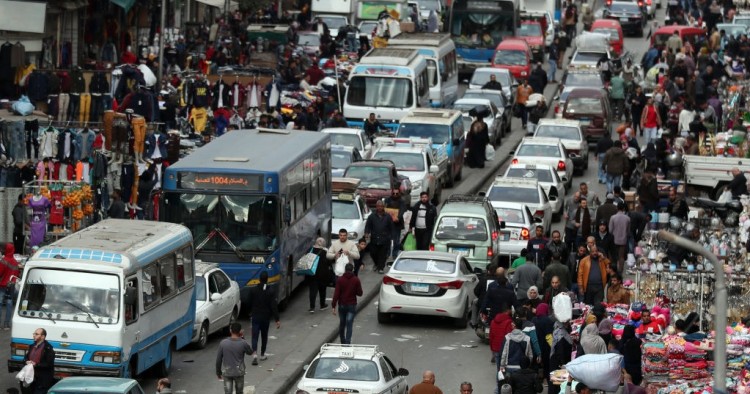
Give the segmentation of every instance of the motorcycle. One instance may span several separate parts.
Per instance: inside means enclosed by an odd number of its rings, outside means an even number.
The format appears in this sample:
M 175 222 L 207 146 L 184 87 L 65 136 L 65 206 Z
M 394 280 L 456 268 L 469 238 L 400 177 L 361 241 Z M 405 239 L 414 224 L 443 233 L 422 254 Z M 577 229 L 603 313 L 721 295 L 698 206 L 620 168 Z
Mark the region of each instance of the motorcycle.
M 489 312 L 489 308 L 487 308 L 480 313 L 476 324 L 474 328 L 476 334 L 480 339 L 483 343 L 489 343 L 489 333 L 490 329 Z
M 733 200 L 726 202 L 720 202 L 714 201 L 708 198 L 700 197 L 692 198 L 692 205 L 706 210 L 721 218 L 722 221 L 727 222 L 733 222 L 736 226 L 738 216 L 743 210 L 743 206 L 739 200 Z

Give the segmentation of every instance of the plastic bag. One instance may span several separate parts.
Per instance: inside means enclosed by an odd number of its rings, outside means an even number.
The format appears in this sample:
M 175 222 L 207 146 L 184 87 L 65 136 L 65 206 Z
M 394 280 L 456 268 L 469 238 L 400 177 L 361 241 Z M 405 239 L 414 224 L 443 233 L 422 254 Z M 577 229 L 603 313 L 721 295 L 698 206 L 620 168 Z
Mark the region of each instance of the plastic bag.
M 492 144 L 487 144 L 485 150 L 485 157 L 486 161 L 494 161 L 495 157 L 495 150 Z
M 561 293 L 553 298 L 552 302 L 552 306 L 554 313 L 556 319 L 561 322 L 566 322 L 572 319 L 572 304 L 570 296 L 566 293 Z
M 336 276 L 340 276 L 344 274 L 346 265 L 347 264 L 349 263 L 349 258 L 347 255 L 343 254 L 341 256 L 336 259 L 334 267 L 334 272 Z
M 411 251 L 416 250 L 416 241 L 414 235 L 410 233 L 409 232 L 405 238 L 404 243 L 402 250 L 406 251 Z
M 718 200 L 716 201 L 719 203 L 726 203 L 732 201 L 732 194 L 729 190 L 725 190 L 720 196 Z
M 607 354 L 587 354 L 577 358 L 565 365 L 565 368 L 572 377 L 576 380 L 587 385 L 590 389 L 611 392 L 617 391 L 621 376 L 621 365 L 623 356 L 618 354 L 609 353 Z
M 27 96 L 24 95 L 19 98 L 19 100 L 12 104 L 12 108 L 15 113 L 22 116 L 26 116 L 31 114 L 34 110 L 34 105 L 30 101 Z
M 15 378 L 20 381 L 25 387 L 27 387 L 32 383 L 34 379 L 34 369 L 32 364 L 26 364 L 18 373 Z

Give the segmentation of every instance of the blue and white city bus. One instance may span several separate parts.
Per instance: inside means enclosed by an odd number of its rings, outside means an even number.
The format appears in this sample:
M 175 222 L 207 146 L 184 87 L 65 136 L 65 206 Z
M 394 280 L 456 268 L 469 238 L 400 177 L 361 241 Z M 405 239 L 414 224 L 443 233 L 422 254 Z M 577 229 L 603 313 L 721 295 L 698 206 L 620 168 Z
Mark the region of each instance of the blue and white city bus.
M 280 302 L 284 305 L 294 287 L 302 281 L 302 277 L 293 275 L 293 264 L 311 249 L 316 237 L 331 235 L 331 151 L 330 136 L 325 133 L 298 131 L 258 129 L 233 131 L 207 144 L 165 170 L 160 220 L 181 224 L 190 229 L 195 240 L 196 259 L 217 264 L 242 287 L 242 305 L 248 305 L 249 288 L 259 283 L 260 272 L 268 272 L 270 285 L 277 289 Z

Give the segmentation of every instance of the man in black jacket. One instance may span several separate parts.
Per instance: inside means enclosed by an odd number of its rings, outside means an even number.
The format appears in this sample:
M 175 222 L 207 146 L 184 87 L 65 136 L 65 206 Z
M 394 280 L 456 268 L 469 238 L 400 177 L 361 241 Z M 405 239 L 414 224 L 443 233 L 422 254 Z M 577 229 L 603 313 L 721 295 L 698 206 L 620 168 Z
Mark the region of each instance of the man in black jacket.
M 531 367 L 531 361 L 528 357 L 524 356 L 521 358 L 520 365 L 521 369 L 514 372 L 508 376 L 508 381 L 514 394 L 532 394 L 541 393 L 543 390 L 542 380 L 537 375 L 537 371 Z
M 277 329 L 280 329 L 280 322 L 277 301 L 275 293 L 268 285 L 268 272 L 264 271 L 260 273 L 259 284 L 251 288 L 250 293 L 249 308 L 251 312 L 252 322 L 252 338 L 251 347 L 257 351 L 253 354 L 253 365 L 258 365 L 257 347 L 259 334 L 262 336 L 261 354 L 260 359 L 265 361 L 267 358 L 265 354 L 268 340 L 268 333 L 271 317 L 275 320 Z
M 501 273 L 501 268 L 498 268 L 496 272 L 496 279 L 494 283 L 490 284 L 486 294 L 480 311 L 484 311 L 489 308 L 489 312 L 488 321 L 492 321 L 497 313 L 509 311 L 513 307 L 517 309 L 520 308 L 520 304 L 517 299 L 515 292 L 508 282 L 508 280 L 503 269 Z
M 34 372 L 34 379 L 28 388 L 22 387 L 22 392 L 37 393 L 46 393 L 50 387 L 54 385 L 55 381 L 54 375 L 55 357 L 55 352 L 51 344 L 46 341 L 47 331 L 42 328 L 37 328 L 33 334 L 34 343 L 27 349 L 24 359 L 24 364 L 29 364 L 33 366 Z
M 381 200 L 376 201 L 376 210 L 367 219 L 365 226 L 365 233 L 369 238 L 368 248 L 374 263 L 374 270 L 378 270 L 382 274 L 384 269 L 388 253 L 390 247 L 393 230 L 395 226 L 394 222 L 391 216 L 385 212 L 385 203 Z
M 12 211 L 13 223 L 14 224 L 13 231 L 13 242 L 15 250 L 22 254 L 25 254 L 23 249 L 24 243 L 24 237 L 23 233 L 24 227 L 24 213 L 25 207 L 23 202 L 24 200 L 24 196 L 25 195 L 21 194 L 18 196 L 18 200 Z
M 437 213 L 435 206 L 430 203 L 428 193 L 424 191 L 420 193 L 420 201 L 415 204 L 411 209 L 412 215 L 411 214 L 410 227 L 416 240 L 417 250 L 428 250 L 431 237 L 433 231 Z
M 735 167 L 731 170 L 733 177 L 732 181 L 727 185 L 726 190 L 731 191 L 733 199 L 739 199 L 742 194 L 748 194 L 747 180 L 743 172 L 739 170 L 739 168 Z

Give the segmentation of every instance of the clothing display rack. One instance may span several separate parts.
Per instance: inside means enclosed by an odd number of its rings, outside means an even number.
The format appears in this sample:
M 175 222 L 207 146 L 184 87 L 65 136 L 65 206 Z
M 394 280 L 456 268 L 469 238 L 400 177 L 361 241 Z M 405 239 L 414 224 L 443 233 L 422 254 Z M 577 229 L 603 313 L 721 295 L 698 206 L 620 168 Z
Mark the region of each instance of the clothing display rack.
M 52 180 L 34 180 L 23 185 L 23 192 L 26 197 L 24 203 L 25 207 L 25 222 L 31 224 L 24 228 L 24 235 L 29 237 L 33 241 L 35 237 L 39 239 L 59 239 L 89 225 L 93 214 L 93 199 L 90 186 L 84 182 Z M 29 203 L 33 196 L 41 196 L 47 200 L 48 206 L 37 207 Z M 29 246 L 37 246 L 33 244 Z

